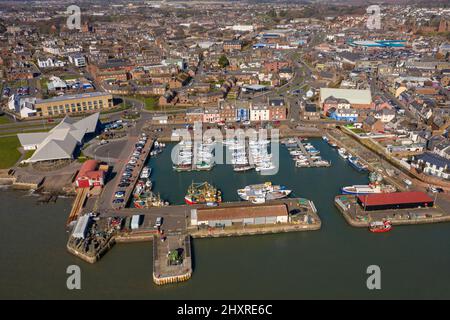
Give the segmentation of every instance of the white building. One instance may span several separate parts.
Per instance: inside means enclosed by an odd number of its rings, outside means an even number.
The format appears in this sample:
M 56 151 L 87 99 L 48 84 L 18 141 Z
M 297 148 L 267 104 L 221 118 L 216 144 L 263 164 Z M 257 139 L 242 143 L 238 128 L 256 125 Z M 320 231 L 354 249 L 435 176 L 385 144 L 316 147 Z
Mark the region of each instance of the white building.
M 41 60 L 42 59 L 39 59 L 37 60 L 39 68 L 51 68 L 64 67 L 65 63 L 65 62 L 60 60 L 49 58 Z
M 76 54 L 74 55 L 69 55 L 69 62 L 76 66 L 77 67 L 85 67 L 86 65 L 86 60 L 85 56 L 84 56 L 80 54 Z
M 35 97 L 26 96 L 22 96 L 13 94 L 9 97 L 8 102 L 8 109 L 18 114 L 23 118 L 25 118 L 36 115 L 36 111 L 34 107 L 34 106 L 36 99 Z
M 252 105 L 250 111 L 250 121 L 270 121 L 270 109 L 268 105 Z
M 254 30 L 254 29 L 253 25 L 234 25 L 230 28 L 234 31 L 247 32 L 253 32 Z

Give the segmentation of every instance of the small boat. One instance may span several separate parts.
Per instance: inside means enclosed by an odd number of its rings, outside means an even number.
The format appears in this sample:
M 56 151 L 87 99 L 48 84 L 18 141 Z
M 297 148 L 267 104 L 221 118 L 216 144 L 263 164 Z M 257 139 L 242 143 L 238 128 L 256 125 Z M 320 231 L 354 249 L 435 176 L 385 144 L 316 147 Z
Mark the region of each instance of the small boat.
M 233 170 L 236 172 L 242 172 L 250 170 L 254 168 L 253 166 L 249 165 L 236 165 Z
M 141 180 L 142 179 L 146 179 L 150 177 L 151 173 L 151 168 L 147 167 L 144 167 L 140 175 Z
M 390 221 L 386 220 L 387 221 L 377 221 L 371 222 L 369 228 L 370 232 L 377 233 L 382 233 L 390 231 L 392 229 L 392 225 Z
M 345 149 L 341 148 L 338 149 L 339 157 L 340 155 L 343 159 L 347 159 L 348 157 L 348 155 Z
M 309 161 L 296 161 L 295 166 L 298 167 L 309 167 L 310 165 Z
M 188 171 L 192 170 L 192 165 L 190 164 L 179 164 L 177 165 L 173 165 L 173 169 L 178 172 L 183 171 Z

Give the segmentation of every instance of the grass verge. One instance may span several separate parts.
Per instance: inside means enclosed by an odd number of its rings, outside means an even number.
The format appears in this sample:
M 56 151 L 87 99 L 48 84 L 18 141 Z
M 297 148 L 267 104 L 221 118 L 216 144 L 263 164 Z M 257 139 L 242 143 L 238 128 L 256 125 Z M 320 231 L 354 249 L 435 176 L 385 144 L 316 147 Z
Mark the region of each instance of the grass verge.
M 0 169 L 6 169 L 14 166 L 19 159 L 21 155 L 18 149 L 21 145 L 17 136 L 13 136 L 11 137 L 1 137 L 0 140 Z

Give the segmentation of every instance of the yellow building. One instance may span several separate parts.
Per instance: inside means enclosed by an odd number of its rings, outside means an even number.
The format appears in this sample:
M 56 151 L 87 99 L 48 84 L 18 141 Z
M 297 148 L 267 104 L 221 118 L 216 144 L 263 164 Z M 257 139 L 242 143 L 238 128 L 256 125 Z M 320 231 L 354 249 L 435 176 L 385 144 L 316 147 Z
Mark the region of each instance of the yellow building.
M 91 93 L 87 93 L 54 97 L 49 99 L 38 99 L 35 104 L 36 116 L 56 116 L 66 114 L 96 112 L 113 107 L 113 98 L 111 94 L 100 92 L 93 92 Z

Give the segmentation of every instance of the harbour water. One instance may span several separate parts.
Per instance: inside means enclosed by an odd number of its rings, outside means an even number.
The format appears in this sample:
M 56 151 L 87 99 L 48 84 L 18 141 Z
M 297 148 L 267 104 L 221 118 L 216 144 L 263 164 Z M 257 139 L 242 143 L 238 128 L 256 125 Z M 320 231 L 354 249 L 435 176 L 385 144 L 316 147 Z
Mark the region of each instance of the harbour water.
M 67 235 L 63 226 L 70 211 L 71 199 L 60 199 L 54 204 L 36 205 L 36 198 L 27 193 L 1 189 L 0 194 L 1 207 L 0 212 L 0 298 L 70 299 L 121 298 L 156 299 L 253 299 L 359 298 L 450 298 L 450 224 L 399 226 L 388 234 L 373 234 L 364 229 L 351 228 L 333 205 L 333 199 L 342 185 L 367 183 L 367 175 L 358 172 L 352 168 L 321 140 L 310 140 L 320 151 L 324 159 L 331 160 L 331 168 L 296 168 L 286 149 L 281 149 L 280 170 L 276 176 L 261 176 L 255 172 L 235 173 L 231 166 L 221 165 L 208 172 L 190 172 L 176 173 L 171 168 L 170 147 L 160 155 L 150 161 L 154 191 L 161 193 L 161 197 L 173 204 L 182 203 L 187 188 L 192 181 L 208 181 L 222 190 L 225 201 L 238 200 L 236 189 L 249 184 L 270 181 L 293 189 L 293 195 L 313 199 L 322 220 L 322 229 L 318 231 L 217 239 L 197 239 L 193 240 L 194 274 L 190 280 L 180 284 L 158 287 L 152 283 L 152 243 L 118 244 L 95 265 L 87 264 L 66 252 Z M 81 267 L 81 290 L 70 291 L 66 287 L 66 267 L 75 264 Z M 366 286 L 366 270 L 369 265 L 378 265 L 381 269 L 381 290 L 369 291 Z

